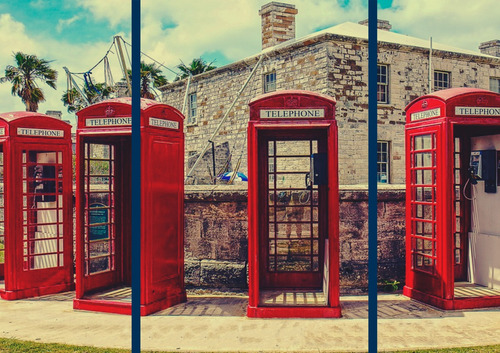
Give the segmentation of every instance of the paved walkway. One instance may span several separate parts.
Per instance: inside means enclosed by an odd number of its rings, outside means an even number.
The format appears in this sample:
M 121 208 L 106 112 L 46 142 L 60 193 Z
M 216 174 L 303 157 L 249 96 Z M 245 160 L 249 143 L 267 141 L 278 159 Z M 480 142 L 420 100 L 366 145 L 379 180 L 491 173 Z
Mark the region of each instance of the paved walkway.
M 166 350 L 180 352 L 339 352 L 362 352 L 367 350 L 367 322 L 368 312 L 366 296 L 356 296 L 342 297 L 343 319 L 252 319 L 245 316 L 247 297 L 237 296 L 189 296 L 188 302 L 142 318 L 142 349 L 147 350 Z M 462 311 L 442 311 L 408 299 L 399 294 L 379 295 L 379 351 L 402 349 L 450 347 L 479 345 L 500 344 L 500 308 Z M 104 347 L 130 348 L 131 321 L 130 316 L 72 310 L 73 292 L 62 294 L 15 301 L 0 300 L 0 336 L 40 342 L 53 342 Z

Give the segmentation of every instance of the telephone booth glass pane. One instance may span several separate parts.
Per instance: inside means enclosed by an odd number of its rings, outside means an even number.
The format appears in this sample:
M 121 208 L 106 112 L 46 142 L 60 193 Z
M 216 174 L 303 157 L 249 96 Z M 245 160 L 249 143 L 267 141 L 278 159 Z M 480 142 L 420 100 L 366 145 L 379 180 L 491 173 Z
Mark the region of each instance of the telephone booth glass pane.
M 269 141 L 268 148 L 268 182 L 269 188 L 268 211 L 269 224 L 268 249 L 268 272 L 291 272 L 318 271 L 319 256 L 318 209 L 318 191 L 317 186 L 306 185 L 307 181 L 307 176 L 310 171 L 310 159 L 312 153 L 317 153 L 317 140 L 298 140 L 296 141 Z
M 435 269 L 437 256 L 436 239 L 436 134 L 426 134 L 418 136 L 412 136 L 411 140 L 410 163 L 411 187 L 410 191 L 411 195 L 411 226 L 412 264 L 414 269 L 433 274 L 435 273 Z
M 115 270 L 115 265 L 114 259 L 115 251 L 115 226 L 114 222 L 115 216 L 115 170 L 115 148 L 113 145 L 103 144 L 85 143 L 84 164 L 84 185 L 85 199 L 84 216 L 85 256 L 85 267 L 86 275 Z
M 63 167 L 62 154 L 55 151 L 39 151 L 23 150 L 22 155 L 22 164 L 23 178 L 22 182 L 23 204 L 22 212 L 23 216 L 23 267 L 24 271 L 39 269 L 43 269 L 63 266 L 64 261 L 63 254 L 63 219 L 62 215 L 63 201 Z

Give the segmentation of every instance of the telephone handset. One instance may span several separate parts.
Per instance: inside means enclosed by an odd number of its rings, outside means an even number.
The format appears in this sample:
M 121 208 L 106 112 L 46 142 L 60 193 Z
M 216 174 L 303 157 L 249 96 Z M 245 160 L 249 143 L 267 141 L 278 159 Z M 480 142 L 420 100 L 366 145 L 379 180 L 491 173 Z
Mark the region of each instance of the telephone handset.
M 311 190 L 312 188 L 312 183 L 310 175 L 310 172 L 307 172 L 305 175 L 305 186 L 307 190 Z

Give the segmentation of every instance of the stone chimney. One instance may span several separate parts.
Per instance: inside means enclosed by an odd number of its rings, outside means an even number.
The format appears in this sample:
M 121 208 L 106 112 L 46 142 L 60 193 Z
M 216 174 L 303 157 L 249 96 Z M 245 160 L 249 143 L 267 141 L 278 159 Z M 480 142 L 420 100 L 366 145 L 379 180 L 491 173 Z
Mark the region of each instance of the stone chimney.
M 259 12 L 262 20 L 262 49 L 272 47 L 282 42 L 295 38 L 295 16 L 298 12 L 294 5 L 277 2 L 271 2 L 262 6 Z
M 389 21 L 385 20 L 382 20 L 378 19 L 377 22 L 377 28 L 381 30 L 390 31 L 392 27 L 392 25 L 390 25 Z M 358 24 L 368 26 L 368 19 L 365 19 L 365 20 L 358 22 Z
M 479 48 L 481 53 L 494 56 L 500 57 L 500 40 L 492 40 L 486 42 L 480 43 Z
M 45 114 L 49 116 L 53 117 L 57 119 L 62 120 L 62 113 L 61 111 L 47 110 Z

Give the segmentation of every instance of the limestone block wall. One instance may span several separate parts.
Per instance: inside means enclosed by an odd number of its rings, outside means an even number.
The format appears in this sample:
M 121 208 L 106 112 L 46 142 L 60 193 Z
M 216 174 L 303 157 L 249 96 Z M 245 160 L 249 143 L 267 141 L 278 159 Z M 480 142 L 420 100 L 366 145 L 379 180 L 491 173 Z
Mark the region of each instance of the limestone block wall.
M 216 146 L 227 145 L 227 154 L 232 154 L 228 169 L 232 170 L 241 155 L 241 165 L 239 170 L 247 175 L 247 128 L 249 116 L 248 104 L 251 99 L 264 93 L 263 88 L 263 75 L 275 71 L 277 75 L 276 90 L 295 89 L 309 90 L 327 94 L 327 82 L 324 78 L 327 73 L 327 57 L 325 47 L 323 43 L 318 42 L 307 47 L 299 46 L 293 50 L 288 48 L 284 50 L 271 53 L 264 58 L 260 66 L 230 113 L 227 119 L 214 140 Z M 196 92 L 198 104 L 198 122 L 194 125 L 185 124 L 186 137 L 185 141 L 186 169 L 187 173 L 198 155 L 202 150 L 213 133 L 257 63 L 258 58 L 252 58 L 245 61 L 211 71 L 193 78 L 190 85 L 189 93 Z M 164 102 L 181 110 L 187 85 L 187 79 L 166 86 L 162 89 Z M 205 184 L 210 183 L 210 172 L 212 168 L 211 148 L 206 156 L 193 173 L 194 177 L 189 179 L 186 183 Z M 220 157 L 220 153 L 216 152 L 216 169 L 220 170 L 227 160 L 226 156 Z
M 185 278 L 187 286 L 215 288 L 247 289 L 248 258 L 247 191 L 238 187 L 220 186 L 216 187 L 202 186 L 187 186 L 185 203 Z M 368 269 L 368 198 L 367 189 L 341 188 L 340 195 L 340 275 L 341 293 L 366 293 L 368 285 L 367 273 Z M 401 185 L 398 189 L 384 189 L 379 191 L 378 222 L 378 242 L 379 280 L 394 279 L 404 283 L 405 247 L 404 189 Z
M 337 100 L 336 115 L 339 128 L 339 181 L 341 185 L 367 184 L 368 133 L 367 129 L 368 113 L 368 53 L 366 40 L 328 34 L 324 34 L 268 53 L 254 76 L 231 112 L 228 119 L 214 140 L 219 149 L 216 153 L 216 169 L 221 170 L 230 155 L 229 170 L 233 169 L 241 155 L 240 171 L 246 174 L 246 132 L 249 116 L 248 101 L 263 93 L 263 74 L 276 71 L 276 90 L 295 89 L 309 90 L 333 96 Z M 405 158 L 404 141 L 405 107 L 414 99 L 428 92 L 429 49 L 380 42 L 378 58 L 380 64 L 388 65 L 389 83 L 389 103 L 378 105 L 378 139 L 389 142 L 390 171 L 389 182 L 393 184 L 405 183 Z M 248 77 L 259 58 L 253 57 L 194 77 L 188 93 L 196 92 L 198 100 L 198 121 L 196 125 L 186 126 L 186 172 L 190 168 Z M 432 70 L 448 71 L 451 77 L 451 87 L 473 87 L 489 89 L 489 77 L 500 77 L 500 59 L 490 58 L 434 50 L 432 60 Z M 182 109 L 187 79 L 167 85 L 162 89 L 164 102 Z M 212 157 L 206 155 L 188 183 L 206 184 L 211 183 Z
M 368 54 L 367 41 L 330 35 L 327 47 L 327 53 L 329 62 L 327 75 L 328 93 L 337 98 L 336 114 L 339 131 L 339 179 L 341 184 L 367 184 L 368 151 L 367 147 L 368 137 L 367 123 L 368 119 Z M 378 139 L 390 142 L 390 183 L 397 184 L 405 182 L 405 146 L 404 142 L 405 108 L 412 100 L 429 92 L 429 49 L 385 43 L 379 43 L 378 63 L 388 65 L 389 83 L 389 103 L 378 105 Z M 450 73 L 452 87 L 472 87 L 489 89 L 489 78 L 500 76 L 500 60 L 490 59 L 448 52 L 434 51 L 432 58 L 432 70 L 445 71 Z

